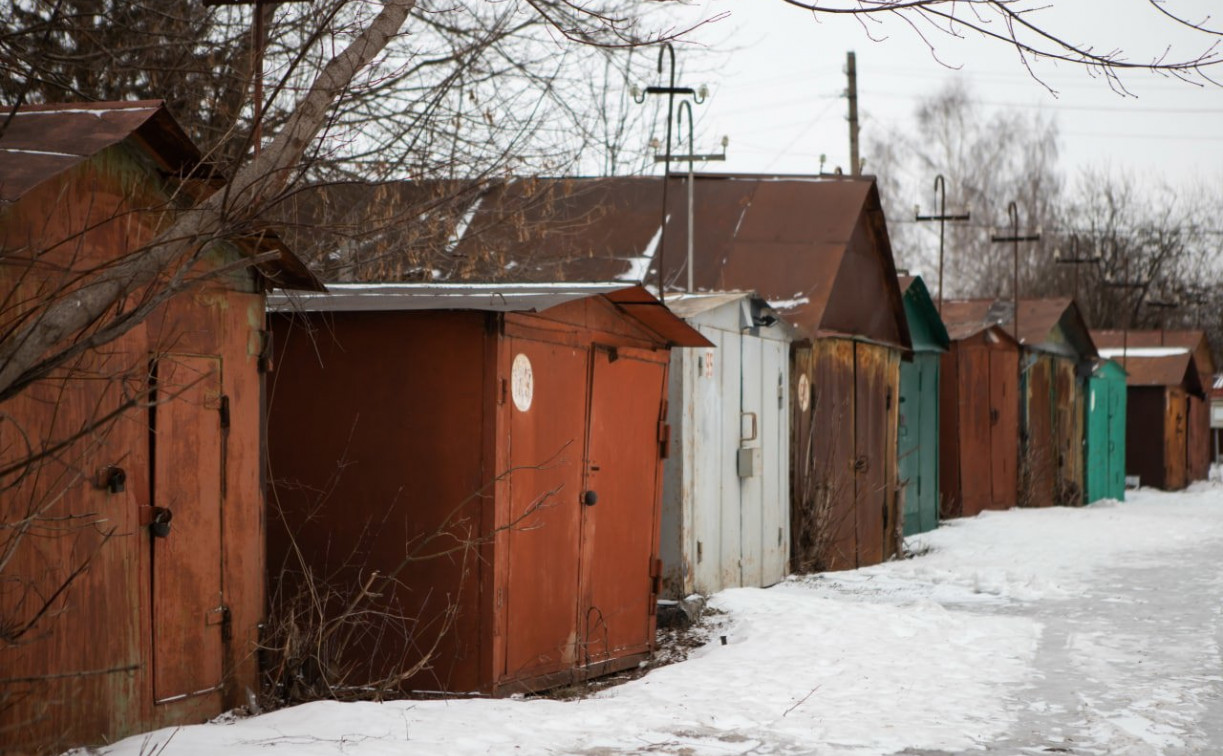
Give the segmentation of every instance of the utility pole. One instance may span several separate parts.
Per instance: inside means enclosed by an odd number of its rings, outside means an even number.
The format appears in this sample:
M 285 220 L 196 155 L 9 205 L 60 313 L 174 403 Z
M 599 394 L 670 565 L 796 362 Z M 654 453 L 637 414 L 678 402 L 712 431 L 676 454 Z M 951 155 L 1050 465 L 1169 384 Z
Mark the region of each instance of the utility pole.
M 915 221 L 921 222 L 928 221 L 939 221 L 939 262 L 938 285 L 938 298 L 937 309 L 941 316 L 944 296 L 943 274 L 944 264 L 945 225 L 947 221 L 959 222 L 970 220 L 970 213 L 954 214 L 949 215 L 946 211 L 946 200 L 945 181 L 943 176 L 940 174 L 935 177 L 934 190 L 939 200 L 939 211 L 937 215 L 921 215 L 919 206 L 915 206 Z
M 204 6 L 229 5 L 254 5 L 252 28 L 252 76 L 254 89 L 253 96 L 253 124 L 251 138 L 253 145 L 254 155 L 258 157 L 261 147 L 264 88 L 263 75 L 263 62 L 267 39 L 265 12 L 269 17 L 275 5 L 281 2 L 301 0 L 203 0 Z
M 1129 281 L 1129 257 L 1125 255 L 1122 259 L 1122 281 L 1105 280 L 1105 287 L 1128 289 L 1143 289 L 1147 284 L 1143 282 Z M 1122 368 L 1127 371 L 1128 345 L 1128 331 L 1131 325 L 1131 311 L 1127 305 L 1124 310 L 1122 358 Z
M 858 106 L 856 72 L 856 57 L 854 51 L 848 51 L 847 56 L 846 72 L 848 79 L 848 86 L 846 92 L 849 112 L 850 176 L 860 176 Z
M 1015 202 L 1011 201 L 1008 205 L 1008 213 L 1011 223 L 1011 235 L 991 235 L 991 240 L 996 243 L 1002 243 L 1009 242 L 1013 244 L 1013 294 L 1014 310 L 1013 315 L 1014 337 L 1017 343 L 1021 343 L 1020 339 L 1019 324 L 1020 316 L 1019 309 L 1019 243 L 1040 241 L 1041 235 L 1039 230 L 1034 234 L 1019 235 L 1018 231 L 1019 227 L 1018 210 Z
M 1160 342 L 1161 347 L 1165 345 L 1166 315 L 1167 311 L 1173 309 L 1179 309 L 1181 303 L 1174 301 L 1170 301 L 1149 300 L 1145 303 L 1150 307 L 1159 310 Z
M 1078 284 L 1078 275 L 1079 265 L 1093 263 L 1099 264 L 1104 260 L 1098 249 L 1092 257 L 1078 257 L 1078 236 L 1074 234 L 1071 238 L 1071 257 L 1062 257 L 1060 248 L 1054 249 L 1054 264 L 1067 264 L 1072 265 L 1072 298 L 1077 304 Z
M 667 202 L 670 165 L 672 158 L 672 122 L 675 115 L 675 95 L 691 96 L 697 105 L 703 102 L 707 93 L 703 86 L 699 92 L 689 87 L 677 87 L 675 80 L 675 55 L 673 47 L 669 42 L 664 42 L 660 49 L 657 68 L 659 75 L 663 72 L 664 55 L 669 54 L 670 68 L 669 86 L 648 86 L 643 94 L 635 85 L 631 92 L 636 104 L 643 104 L 647 95 L 666 95 L 668 103 L 665 138 L 665 151 L 660 235 L 657 253 L 658 275 L 658 294 L 660 301 L 665 301 L 665 290 L 664 255 L 666 234 L 668 202 Z

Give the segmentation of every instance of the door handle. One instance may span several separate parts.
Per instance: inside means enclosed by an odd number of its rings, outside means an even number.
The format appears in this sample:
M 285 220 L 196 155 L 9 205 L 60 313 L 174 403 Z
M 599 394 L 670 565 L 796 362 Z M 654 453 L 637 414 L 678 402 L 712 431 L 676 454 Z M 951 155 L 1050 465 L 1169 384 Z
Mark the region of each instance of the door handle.
M 756 440 L 759 434 L 758 421 L 758 417 L 756 412 L 741 412 L 740 442 L 744 442 Z M 750 434 L 744 437 L 743 433 L 742 422 L 743 418 L 750 418 Z
M 588 490 L 583 493 L 582 502 L 585 506 L 594 506 L 598 501 L 598 495 L 596 491 L 592 490 Z

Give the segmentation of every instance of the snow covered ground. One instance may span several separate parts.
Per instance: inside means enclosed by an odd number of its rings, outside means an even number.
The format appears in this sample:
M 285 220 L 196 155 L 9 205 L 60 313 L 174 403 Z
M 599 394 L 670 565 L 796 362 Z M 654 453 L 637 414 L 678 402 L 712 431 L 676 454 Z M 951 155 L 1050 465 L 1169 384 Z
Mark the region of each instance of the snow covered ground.
M 862 570 L 792 579 L 767 590 L 739 589 L 717 594 L 710 603 L 722 612 L 715 633 L 728 639 L 699 649 L 685 662 L 654 670 L 640 679 L 578 700 L 475 700 L 311 704 L 247 719 L 154 732 L 103 749 L 103 754 L 232 755 L 528 754 L 910 754 L 997 753 L 1152 754 L 1223 753 L 1223 620 L 1223 486 L 1201 483 L 1183 493 L 1132 492 L 1127 503 L 1106 502 L 1080 509 L 1016 510 L 957 521 L 909 542 L 922 556 Z

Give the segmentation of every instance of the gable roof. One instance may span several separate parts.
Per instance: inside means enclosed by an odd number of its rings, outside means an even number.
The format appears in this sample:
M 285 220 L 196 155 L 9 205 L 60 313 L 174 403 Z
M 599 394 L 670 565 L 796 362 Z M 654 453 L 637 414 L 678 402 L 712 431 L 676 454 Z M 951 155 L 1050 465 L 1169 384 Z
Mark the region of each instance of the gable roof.
M 1205 331 L 1200 329 L 1161 330 L 1157 329 L 1133 330 L 1125 331 L 1118 329 L 1092 329 L 1091 334 L 1098 347 L 1122 347 L 1125 343 L 1132 347 L 1150 347 L 1165 346 L 1186 348 L 1194 353 L 1196 366 L 1202 374 L 1208 376 L 1214 373 L 1215 367 L 1208 338 Z
M 1204 396 L 1206 390 L 1196 365 L 1193 353 L 1185 347 L 1136 347 L 1131 345 L 1126 348 L 1108 347 L 1100 349 L 1100 356 L 1119 363 L 1127 374 L 1127 386 L 1181 387 L 1194 395 Z
M 899 285 L 901 290 L 912 343 L 914 351 L 946 351 L 949 346 L 950 338 L 939 312 L 921 276 L 899 276 Z
M 200 178 L 219 179 L 210 167 L 202 163 L 200 152 L 160 100 L 27 105 L 17 109 L 0 137 L 0 209 L 15 203 L 31 191 L 109 148 L 127 141 L 137 144 L 164 173 L 184 178 L 193 173 Z M 313 290 L 321 289 L 321 283 L 272 230 L 263 229 L 241 238 L 231 239 L 245 254 L 273 253 L 275 259 L 257 264 L 257 269 L 276 286 Z
M 697 290 L 755 290 L 807 336 L 840 335 L 909 348 L 909 337 L 881 206 L 874 179 L 700 174 L 694 177 L 693 281 Z M 502 266 L 497 272 L 518 280 L 618 280 L 655 283 L 660 256 L 669 288 L 677 288 L 687 279 L 687 179 L 681 175 L 669 178 L 665 234 L 662 210 L 663 178 L 521 179 L 488 188 L 475 202 L 452 253 Z
M 142 101 L 36 105 L 22 106 L 13 116 L 0 139 L 0 205 L 14 202 L 27 192 L 109 147 L 134 137 L 141 142 L 166 171 L 184 173 L 199 165 L 200 152 L 158 99 Z
M 1096 346 L 1080 310 L 1071 298 L 1035 298 L 1019 300 L 1019 343 L 1032 349 L 1082 358 L 1097 356 Z M 942 315 L 952 339 L 957 340 L 970 336 L 991 325 L 1008 326 L 1014 322 L 1014 302 L 1008 299 L 975 299 L 971 300 L 944 300 Z
M 538 313 L 570 302 L 597 296 L 605 299 L 618 309 L 672 346 L 713 346 L 710 342 L 641 286 L 605 282 L 601 283 L 533 284 L 513 283 L 444 283 L 440 284 L 394 283 L 375 284 L 329 283 L 326 292 L 272 294 L 268 299 L 268 308 L 273 311 L 294 312 L 371 312 L 447 310 L 526 313 Z

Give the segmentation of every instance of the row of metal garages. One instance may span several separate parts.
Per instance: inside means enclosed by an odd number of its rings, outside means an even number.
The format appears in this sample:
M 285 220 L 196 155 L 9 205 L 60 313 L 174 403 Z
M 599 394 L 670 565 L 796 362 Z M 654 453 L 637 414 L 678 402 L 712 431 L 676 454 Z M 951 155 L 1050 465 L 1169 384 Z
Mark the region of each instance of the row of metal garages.
M 265 674 L 298 681 L 342 672 L 345 689 L 505 693 L 549 687 L 636 665 L 653 651 L 658 601 L 735 586 L 770 585 L 793 571 L 854 568 L 896 556 L 903 535 L 988 508 L 1068 504 L 1123 494 L 1124 473 L 1171 488 L 1203 474 L 1201 384 L 1210 356 L 1201 334 L 1121 334 L 1127 355 L 1111 363 L 1109 335 L 1089 333 L 1069 300 L 1020 301 L 1018 338 L 1007 302 L 945 302 L 941 319 L 920 279 L 899 278 L 873 180 L 699 175 L 690 185 L 675 178 L 663 217 L 661 178 L 516 181 L 474 193 L 458 225 L 409 214 L 412 238 L 446 252 L 474 283 L 334 285 L 328 295 L 289 250 L 332 228 L 358 229 L 410 186 L 350 185 L 341 204 L 298 194 L 310 219 L 320 206 L 346 214 L 294 238 L 293 230 L 223 239 L 187 266 L 210 276 L 200 286 L 168 298 L 138 327 L 0 406 L 0 463 L 20 464 L 27 437 L 54 451 L 36 472 L 3 479 L 3 522 L 29 522 L 37 535 L 9 540 L 0 609 L 20 634 L 0 645 L 0 734 L 28 751 L 96 742 L 159 726 L 201 720 L 244 702 Z M 15 299 L 4 323 L 34 316 L 40 293 L 119 259 L 151 239 L 202 158 L 159 102 L 23 108 L 0 139 L 13 158 L 0 165 L 0 242 L 7 259 L 31 263 L 0 270 Z M 270 605 L 304 592 L 303 612 L 322 624 L 314 655 L 286 672 L 293 660 L 271 641 Z M 672 287 L 691 275 L 696 292 L 657 298 L 636 282 L 657 277 Z M 215 189 L 215 172 L 206 184 L 186 184 L 201 197 Z M 269 300 L 271 288 L 308 292 Z
M 464 616 L 480 618 L 438 642 L 445 651 L 416 685 L 431 689 L 511 691 L 539 688 L 637 664 L 653 647 L 655 602 L 732 587 L 770 585 L 790 573 L 874 565 L 899 553 L 903 536 L 936 527 L 938 519 L 1018 506 L 1076 505 L 1125 494 L 1127 405 L 1137 407 L 1149 388 L 1166 399 L 1166 421 L 1185 427 L 1194 385 L 1153 385 L 1139 367 L 1164 358 L 1131 348 L 1126 360 L 1133 389 L 1127 403 L 1126 370 L 1103 355 L 1070 299 L 1020 300 L 1017 319 L 1012 301 L 947 301 L 941 317 L 921 279 L 897 276 L 873 181 L 699 176 L 691 267 L 697 293 L 669 293 L 663 306 L 643 289 L 555 282 L 556 277 L 601 281 L 658 274 L 660 179 L 573 180 L 497 187 L 474 201 L 465 236 L 453 242 L 454 254 L 485 254 L 543 280 L 534 284 L 334 286 L 331 294 L 285 299 L 273 321 L 282 374 L 270 396 L 270 468 L 294 490 L 277 489 L 284 523 L 272 525 L 271 556 L 276 565 L 296 553 L 277 542 L 278 526 L 318 559 L 312 569 L 331 575 L 344 564 L 395 571 L 405 543 L 423 543 L 457 521 L 470 529 L 446 541 L 476 545 L 476 533 L 490 534 L 490 550 L 464 549 L 465 560 L 414 570 L 400 598 L 408 616 L 434 615 L 461 596 Z M 329 520 L 314 518 L 321 489 L 332 499 L 370 502 L 376 511 L 354 512 L 347 538 Z M 412 512 L 401 532 L 368 527 L 389 500 Z M 666 251 L 685 250 L 687 226 L 676 214 L 666 225 Z M 1133 459 L 1148 459 L 1149 427 L 1131 424 Z M 685 278 L 686 256 L 674 253 L 663 261 L 666 281 Z M 1186 471 L 1193 443 L 1169 429 Z M 352 458 L 343 475 L 353 485 L 333 484 L 335 460 Z M 1168 485 L 1168 480 L 1131 466 L 1145 484 Z M 1194 357 L 1169 347 L 1184 368 Z M 468 336 L 450 332 L 462 321 Z

